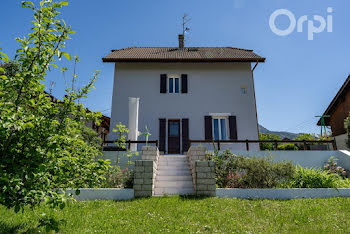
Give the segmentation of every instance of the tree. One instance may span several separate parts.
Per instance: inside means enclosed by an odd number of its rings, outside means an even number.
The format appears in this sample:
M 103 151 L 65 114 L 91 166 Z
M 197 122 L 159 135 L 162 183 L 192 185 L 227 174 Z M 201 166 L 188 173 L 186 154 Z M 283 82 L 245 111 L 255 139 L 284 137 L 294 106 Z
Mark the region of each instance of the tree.
M 43 202 L 52 206 L 63 208 L 70 197 L 65 193 L 64 188 L 94 187 L 102 183 L 105 179 L 104 175 L 108 167 L 108 161 L 95 159 L 101 152 L 97 145 L 88 143 L 90 133 L 85 131 L 85 121 L 93 121 L 98 124 L 101 113 L 88 112 L 82 104 L 76 104 L 77 99 L 85 98 L 98 76 L 97 70 L 86 86 L 78 89 L 73 86 L 66 88 L 66 94 L 61 101 L 52 102 L 51 98 L 44 90 L 45 76 L 50 69 L 58 68 L 54 61 L 63 57 L 71 61 L 71 56 L 64 51 L 66 41 L 73 32 L 70 26 L 67 26 L 64 20 L 60 19 L 58 10 L 67 5 L 67 1 L 57 2 L 50 0 L 42 0 L 38 6 L 29 1 L 22 2 L 23 7 L 32 10 L 34 14 L 33 27 L 28 37 L 22 39 L 16 38 L 20 46 L 13 61 L 9 63 L 8 57 L 0 50 L 0 58 L 6 65 L 0 66 L 0 200 L 0 204 L 10 208 L 14 207 L 16 212 L 28 204 L 33 208 Z M 78 76 L 73 72 L 72 85 Z M 66 72 L 67 68 L 62 68 L 62 73 Z M 15 63 L 18 69 L 13 69 Z
M 259 139 L 262 140 L 267 140 L 272 141 L 277 140 L 281 140 L 281 137 L 275 134 L 269 134 L 259 133 Z M 274 147 L 273 143 L 260 143 L 260 149 L 263 150 L 273 150 L 274 148 Z

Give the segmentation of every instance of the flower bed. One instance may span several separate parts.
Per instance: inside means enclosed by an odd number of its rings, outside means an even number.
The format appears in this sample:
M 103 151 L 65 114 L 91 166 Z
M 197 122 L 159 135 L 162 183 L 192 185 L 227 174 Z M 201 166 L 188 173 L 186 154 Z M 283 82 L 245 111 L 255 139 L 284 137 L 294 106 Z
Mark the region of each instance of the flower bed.
M 220 154 L 217 152 L 213 154 L 208 153 L 208 158 L 212 160 L 216 161 L 216 183 L 219 188 L 305 188 L 350 188 L 350 180 L 348 171 L 337 165 L 336 159 L 330 157 L 330 159 L 323 169 L 307 168 L 303 168 L 299 166 L 295 166 L 289 161 L 274 162 L 271 157 L 257 158 L 259 157 L 246 157 L 234 155 L 228 150 L 227 150 Z

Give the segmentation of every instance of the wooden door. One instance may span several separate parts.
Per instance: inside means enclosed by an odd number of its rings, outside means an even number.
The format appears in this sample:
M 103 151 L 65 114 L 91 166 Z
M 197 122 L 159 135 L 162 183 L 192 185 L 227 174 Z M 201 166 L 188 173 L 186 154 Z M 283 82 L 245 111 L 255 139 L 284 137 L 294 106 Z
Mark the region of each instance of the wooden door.
M 180 154 L 180 120 L 168 120 L 168 153 L 171 154 Z

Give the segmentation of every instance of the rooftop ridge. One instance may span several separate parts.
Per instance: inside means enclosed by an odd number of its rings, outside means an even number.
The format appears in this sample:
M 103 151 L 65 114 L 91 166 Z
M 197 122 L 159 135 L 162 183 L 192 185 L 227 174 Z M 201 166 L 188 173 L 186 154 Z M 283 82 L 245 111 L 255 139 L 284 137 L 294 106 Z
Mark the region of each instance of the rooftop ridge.
M 222 48 L 226 48 L 238 50 L 247 51 L 254 51 L 254 50 L 242 48 L 235 47 L 229 46 L 221 46 L 223 47 L 215 46 L 188 46 L 183 48 L 190 48 Z M 128 47 L 117 49 L 113 49 L 111 50 L 112 52 L 116 51 L 120 51 L 125 50 L 137 48 L 162 48 L 167 49 L 165 48 L 172 49 L 179 48 L 174 46 L 173 47 L 159 46 L 155 47 L 149 46 L 130 46 L 132 47 Z

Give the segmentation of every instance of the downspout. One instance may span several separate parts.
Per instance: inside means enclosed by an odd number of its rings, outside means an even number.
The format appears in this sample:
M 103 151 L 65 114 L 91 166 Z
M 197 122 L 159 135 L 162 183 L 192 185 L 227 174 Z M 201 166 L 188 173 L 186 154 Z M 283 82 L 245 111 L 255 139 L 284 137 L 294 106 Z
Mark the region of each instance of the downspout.
M 253 86 L 254 100 L 255 107 L 256 117 L 257 128 L 258 136 L 258 141 L 259 139 L 259 134 L 260 136 L 259 130 L 258 117 L 257 112 L 256 97 L 255 90 L 254 75 L 253 73 L 257 66 L 258 66 L 259 62 L 258 60 L 255 65 L 251 71 L 252 73 L 252 82 Z

